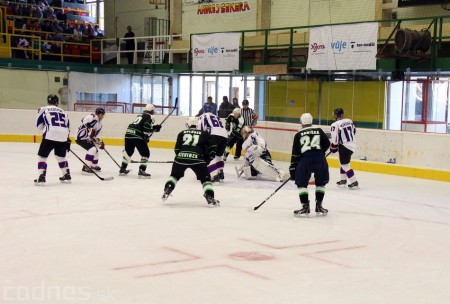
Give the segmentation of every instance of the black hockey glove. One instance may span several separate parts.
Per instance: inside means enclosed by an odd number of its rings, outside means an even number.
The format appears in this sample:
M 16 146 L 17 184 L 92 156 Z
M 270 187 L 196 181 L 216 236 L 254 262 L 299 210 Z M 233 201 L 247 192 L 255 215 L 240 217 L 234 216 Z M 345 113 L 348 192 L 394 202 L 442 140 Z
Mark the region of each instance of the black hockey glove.
M 230 131 L 230 124 L 226 123 L 225 127 L 227 131 Z
M 71 145 L 71 140 L 72 139 L 68 138 L 67 137 L 66 146 L 67 151 L 70 151 Z
M 153 127 L 153 131 L 156 132 L 160 132 L 162 126 L 160 125 L 154 125 Z

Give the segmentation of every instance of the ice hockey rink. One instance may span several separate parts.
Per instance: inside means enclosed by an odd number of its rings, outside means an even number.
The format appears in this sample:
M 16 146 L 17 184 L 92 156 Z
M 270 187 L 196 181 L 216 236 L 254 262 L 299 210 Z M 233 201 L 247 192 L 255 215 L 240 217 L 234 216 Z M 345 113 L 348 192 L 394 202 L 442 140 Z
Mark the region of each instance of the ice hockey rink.
M 361 172 L 356 172 L 360 183 L 360 190 L 337 188 L 338 170 L 333 168 L 323 205 L 330 213 L 325 217 L 295 218 L 292 211 L 300 207 L 295 185 L 290 181 L 255 212 L 252 208 L 263 202 L 281 183 L 237 179 L 233 166 L 239 163 L 232 158 L 225 164 L 225 182 L 215 186 L 216 197 L 221 203 L 221 208 L 209 208 L 202 194 L 201 186 L 190 171 L 178 184 L 171 197 L 165 203 L 161 201 L 164 185 L 170 173 L 171 164 L 148 164 L 152 179 L 137 179 L 138 164 L 129 164 L 132 170 L 128 176 L 118 176 L 118 167 L 106 153 L 100 152 L 101 177 L 114 176 L 113 181 L 102 181 L 95 177 L 81 175 L 81 162 L 72 155 L 68 156 L 73 180 L 71 184 L 61 184 L 57 178 L 62 175 L 52 154 L 49 158 L 47 182 L 43 187 L 35 187 L 33 181 L 37 176 L 37 143 L 0 143 L 0 303 L 143 303 L 147 304 L 176 303 L 279 303 L 448 303 L 450 295 L 450 183 Z M 173 160 L 173 150 L 151 149 L 151 160 Z M 119 162 L 122 147 L 107 147 L 107 151 Z M 72 149 L 81 157 L 85 153 L 75 145 Z M 286 169 L 287 163 L 277 163 Z

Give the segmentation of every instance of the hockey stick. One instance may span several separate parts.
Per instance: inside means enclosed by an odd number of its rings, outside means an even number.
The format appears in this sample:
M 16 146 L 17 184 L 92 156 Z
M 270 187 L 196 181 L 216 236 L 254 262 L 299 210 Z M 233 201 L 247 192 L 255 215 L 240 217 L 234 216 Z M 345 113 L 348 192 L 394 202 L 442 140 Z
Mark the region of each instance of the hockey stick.
M 147 163 L 172 163 L 175 161 L 149 161 L 151 160 L 147 161 Z M 141 163 L 141 161 L 135 160 L 130 160 L 130 163 Z
M 70 152 L 88 168 L 90 168 L 93 174 L 100 179 L 100 180 L 105 181 L 113 180 L 115 178 L 111 177 L 105 177 L 105 178 L 100 176 L 92 169 L 75 153 L 74 152 L 74 151 L 70 149 Z
M 265 199 L 262 203 L 252 209 L 255 211 L 257 210 L 264 204 L 279 190 L 286 184 L 287 184 L 288 181 L 290 181 L 290 179 L 288 179 L 282 183 L 278 188 Z
M 176 97 L 175 102 L 175 103 L 172 110 L 170 112 L 163 120 L 159 125 L 161 126 L 166 120 L 170 117 L 177 107 L 178 101 L 178 97 Z M 151 138 L 154 132 L 153 132 L 147 137 L 150 138 Z

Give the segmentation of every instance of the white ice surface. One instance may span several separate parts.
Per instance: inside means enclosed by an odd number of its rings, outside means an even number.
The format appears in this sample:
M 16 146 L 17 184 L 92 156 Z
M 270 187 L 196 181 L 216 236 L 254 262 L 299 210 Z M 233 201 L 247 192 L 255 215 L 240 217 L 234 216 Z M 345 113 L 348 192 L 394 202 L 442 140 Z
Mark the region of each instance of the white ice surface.
M 327 217 L 294 218 L 292 212 L 300 207 L 296 187 L 291 181 L 255 212 L 250 211 L 272 193 L 280 184 L 275 182 L 238 180 L 233 167 L 238 163 L 231 158 L 225 165 L 225 182 L 214 187 L 221 208 L 209 208 L 203 198 L 201 185 L 190 171 L 177 185 L 172 196 L 163 204 L 161 200 L 164 185 L 170 173 L 171 164 L 150 164 L 147 171 L 153 175 L 149 180 L 137 179 L 138 164 L 129 164 L 133 171 L 127 176 L 118 176 L 118 167 L 103 151 L 100 156 L 101 176 L 115 176 L 113 181 L 101 181 L 94 176 L 80 175 L 81 163 L 72 155 L 68 156 L 73 179 L 72 184 L 61 184 L 57 178 L 62 175 L 52 154 L 49 158 L 47 184 L 37 188 L 32 182 L 37 176 L 37 144 L 13 143 L 0 143 L 0 303 L 122 303 L 169 304 L 178 303 L 210 304 L 215 303 L 334 303 L 450 303 L 450 183 L 361 172 L 356 172 L 361 188 L 354 191 L 335 187 L 339 175 L 337 169 L 332 169 L 323 206 L 330 210 Z M 151 160 L 173 160 L 172 150 L 151 149 Z M 108 151 L 120 162 L 122 147 L 107 147 Z M 81 156 L 85 155 L 79 147 L 73 146 L 74 151 Z M 315 196 L 310 188 L 310 200 Z

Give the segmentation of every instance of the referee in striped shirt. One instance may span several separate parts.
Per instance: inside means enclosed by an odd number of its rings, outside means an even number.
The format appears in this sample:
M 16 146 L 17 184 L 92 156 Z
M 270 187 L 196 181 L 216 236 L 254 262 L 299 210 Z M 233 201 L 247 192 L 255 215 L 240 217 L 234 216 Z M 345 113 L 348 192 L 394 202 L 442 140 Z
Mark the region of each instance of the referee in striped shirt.
M 255 126 L 257 123 L 258 116 L 253 109 L 249 108 L 249 101 L 246 99 L 245 98 L 242 102 L 241 116 L 243 117 L 244 121 L 244 125 L 249 126 Z

